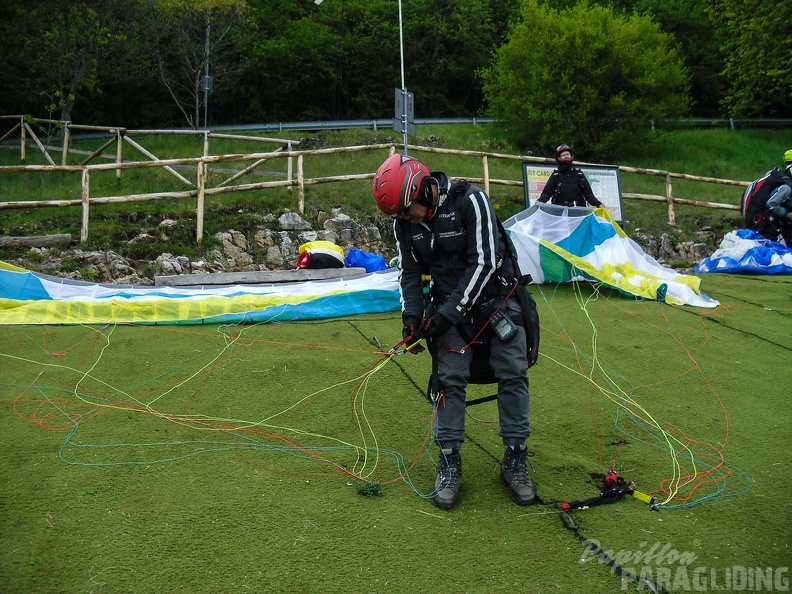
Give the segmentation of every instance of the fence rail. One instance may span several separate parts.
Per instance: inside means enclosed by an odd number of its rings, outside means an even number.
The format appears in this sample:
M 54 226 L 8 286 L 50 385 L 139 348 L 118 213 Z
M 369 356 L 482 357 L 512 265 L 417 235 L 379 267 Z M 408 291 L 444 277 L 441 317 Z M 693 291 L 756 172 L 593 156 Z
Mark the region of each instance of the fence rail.
M 196 199 L 196 239 L 200 241 L 203 235 L 205 201 L 207 196 L 274 188 L 297 188 L 297 208 L 300 213 L 304 212 L 306 186 L 320 184 L 372 179 L 373 172 L 338 176 L 306 177 L 304 170 L 304 157 L 381 150 L 388 150 L 390 154 L 405 149 L 403 145 L 394 143 L 307 150 L 293 150 L 294 141 L 252 136 L 242 136 L 204 131 L 143 130 L 132 131 L 98 126 L 70 126 L 75 129 L 100 130 L 115 136 L 78 165 L 65 165 L 69 147 L 68 134 L 63 134 L 62 164 L 57 166 L 45 146 L 26 122 L 18 124 L 23 147 L 27 145 L 26 135 L 30 134 L 50 165 L 20 165 L 0 166 L 0 175 L 30 172 L 80 172 L 80 198 L 37 200 L 0 201 L 0 209 L 82 206 L 81 242 L 87 241 L 91 205 L 170 199 Z M 179 191 L 140 193 L 113 196 L 91 197 L 90 180 L 92 172 L 114 170 L 119 179 L 122 171 L 141 168 L 162 168 L 190 188 Z M 676 224 L 675 205 L 682 204 L 717 209 L 740 210 L 739 205 L 700 201 L 675 197 L 672 180 L 688 180 L 705 183 L 747 187 L 751 182 L 706 177 L 660 170 L 619 166 L 619 172 L 660 177 L 665 179 L 665 195 L 622 193 L 622 198 L 666 203 L 669 223 Z M 127 136 L 133 132 L 138 134 L 199 133 L 204 134 L 204 156 L 161 160 Z M 524 180 L 496 179 L 490 177 L 490 160 L 519 162 L 553 163 L 552 159 L 510 154 L 407 145 L 408 152 L 422 152 L 480 158 L 482 166 L 482 178 L 465 176 L 468 181 L 481 185 L 488 194 L 492 184 L 524 188 Z M 260 142 L 275 142 L 281 144 L 275 151 L 238 154 L 207 155 L 209 134 L 219 138 Z M 287 159 L 286 180 L 228 185 L 272 159 Z M 207 186 L 207 173 L 211 164 L 255 161 L 213 187 Z M 148 157 L 149 161 L 127 162 L 122 160 L 122 138 Z M 113 140 L 119 143 L 113 163 L 92 163 Z M 196 172 L 194 181 L 177 172 L 175 167 L 194 167 Z M 62 124 L 53 120 L 39 120 L 45 122 Z M 11 133 L 7 133 L 0 140 L 5 140 Z M 296 159 L 296 176 L 293 168 Z

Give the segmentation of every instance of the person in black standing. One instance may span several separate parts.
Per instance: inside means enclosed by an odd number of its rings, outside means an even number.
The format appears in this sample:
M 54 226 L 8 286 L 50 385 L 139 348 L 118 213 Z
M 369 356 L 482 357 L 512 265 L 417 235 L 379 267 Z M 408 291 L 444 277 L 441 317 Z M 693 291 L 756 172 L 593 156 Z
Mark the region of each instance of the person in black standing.
M 379 167 L 373 180 L 372 193 L 378 208 L 393 219 L 400 267 L 399 280 L 403 327 L 402 335 L 409 344 L 409 351 L 416 354 L 424 349 L 416 341 L 426 338 L 442 391 L 436 402 L 436 422 L 435 441 L 441 447 L 433 502 L 439 508 L 449 510 L 457 504 L 462 476 L 461 447 L 465 437 L 465 398 L 473 361 L 473 348 L 467 348 L 473 340 L 487 340 L 489 347 L 488 361 L 498 384 L 498 410 L 504 453 L 500 477 L 515 504 L 530 505 L 536 500 L 535 489 L 527 472 L 525 439 L 530 435 L 529 421 L 528 354 L 526 329 L 517 321 L 523 319 L 523 309 L 512 285 L 505 281 L 514 278 L 515 270 L 507 270 L 510 260 L 501 256 L 508 253 L 506 234 L 501 232 L 492 204 L 483 190 L 464 181 L 452 182 L 443 171 L 430 171 L 423 163 L 409 156 L 393 154 Z M 492 328 L 493 335 L 478 333 L 482 325 L 474 319 L 489 318 L 488 305 L 494 302 L 510 330 L 503 335 Z M 426 302 L 423 290 L 424 275 L 431 275 L 430 304 Z
M 558 165 L 548 179 L 538 201 L 542 203 L 550 202 L 555 205 L 584 207 L 588 205 L 599 208 L 603 204 L 595 197 L 588 181 L 581 169 L 573 166 L 574 156 L 571 148 L 567 144 L 562 144 L 555 150 L 555 158 Z

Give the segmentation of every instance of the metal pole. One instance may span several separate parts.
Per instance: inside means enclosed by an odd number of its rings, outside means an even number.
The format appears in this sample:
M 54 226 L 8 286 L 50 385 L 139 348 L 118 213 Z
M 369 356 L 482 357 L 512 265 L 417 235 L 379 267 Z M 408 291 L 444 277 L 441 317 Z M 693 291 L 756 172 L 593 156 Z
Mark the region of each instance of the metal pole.
M 204 89 L 204 129 L 208 129 L 208 110 L 209 64 L 210 31 L 210 18 L 208 9 L 205 18 L 206 24 L 205 47 L 205 66 Z
M 400 53 L 401 75 L 402 101 L 402 114 L 403 136 L 404 155 L 406 156 L 408 152 L 407 146 L 408 144 L 407 117 L 407 91 L 405 83 L 404 49 L 403 40 L 402 1 L 398 0 L 399 22 Z

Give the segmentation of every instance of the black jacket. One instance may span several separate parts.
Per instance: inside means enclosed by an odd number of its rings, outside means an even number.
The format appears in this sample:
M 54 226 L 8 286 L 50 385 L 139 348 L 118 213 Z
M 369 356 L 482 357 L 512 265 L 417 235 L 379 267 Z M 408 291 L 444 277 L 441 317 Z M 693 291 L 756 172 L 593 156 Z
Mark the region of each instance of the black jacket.
M 496 217 L 488 197 L 482 189 L 462 182 L 452 184 L 443 172 L 432 172 L 432 177 L 438 180 L 440 191 L 439 201 L 432 218 L 417 226 L 405 221 L 394 220 L 394 228 L 400 265 L 400 294 L 403 316 L 423 317 L 424 308 L 422 275 L 431 275 L 436 293 L 447 298 L 437 311 L 457 325 L 490 286 L 490 290 L 498 282 L 494 274 L 499 264 L 498 253 L 503 253 Z
M 580 169 L 576 167 L 558 167 L 550 176 L 538 200 L 544 203 L 550 201 L 554 204 L 566 206 L 579 206 L 584 207 L 587 203 L 595 207 L 603 205 L 594 195 L 588 180 Z

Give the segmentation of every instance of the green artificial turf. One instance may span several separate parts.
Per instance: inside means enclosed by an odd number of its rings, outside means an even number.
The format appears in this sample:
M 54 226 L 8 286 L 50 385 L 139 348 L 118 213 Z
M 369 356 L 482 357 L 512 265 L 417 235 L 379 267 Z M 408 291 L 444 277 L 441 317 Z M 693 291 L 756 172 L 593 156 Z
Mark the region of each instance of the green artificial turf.
M 438 510 L 430 502 L 436 453 L 431 441 L 432 408 L 424 397 L 430 363 L 429 354 L 386 357 L 385 352 L 401 339 L 398 313 L 319 321 L 239 326 L 0 326 L 0 589 L 4 592 L 583 592 L 649 591 L 646 585 L 622 581 L 595 551 L 608 551 L 621 567 L 644 573 L 669 592 L 722 588 L 775 592 L 788 583 L 790 510 L 784 496 L 792 490 L 788 372 L 792 335 L 790 277 L 703 275 L 703 291 L 722 303 L 717 309 L 678 308 L 651 301 L 638 301 L 586 284 L 533 286 L 543 324 L 540 363 L 531 370 L 531 470 L 541 502 L 526 508 L 515 506 L 497 477 L 501 448 L 494 401 L 468 408 L 461 502 L 451 513 Z M 611 469 L 662 504 L 657 510 L 633 497 L 571 513 L 577 534 L 561 521 L 556 504 L 596 496 L 602 488 L 600 476 Z M 490 394 L 495 386 L 472 386 L 470 398 Z

